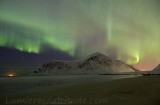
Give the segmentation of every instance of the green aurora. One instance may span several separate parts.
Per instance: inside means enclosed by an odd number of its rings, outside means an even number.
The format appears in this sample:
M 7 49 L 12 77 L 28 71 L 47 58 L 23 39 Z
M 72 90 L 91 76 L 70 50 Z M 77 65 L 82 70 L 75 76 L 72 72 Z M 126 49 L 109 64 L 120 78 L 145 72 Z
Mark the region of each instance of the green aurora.
M 31 53 L 39 53 L 43 52 L 43 46 L 47 45 L 53 48 L 77 57 L 83 57 L 95 52 L 101 52 L 109 56 L 113 54 L 118 59 L 130 64 L 134 65 L 142 70 L 146 69 L 150 69 L 157 65 L 160 61 L 160 13 L 159 0 L 0 0 L 0 46 L 15 48 L 15 49 Z

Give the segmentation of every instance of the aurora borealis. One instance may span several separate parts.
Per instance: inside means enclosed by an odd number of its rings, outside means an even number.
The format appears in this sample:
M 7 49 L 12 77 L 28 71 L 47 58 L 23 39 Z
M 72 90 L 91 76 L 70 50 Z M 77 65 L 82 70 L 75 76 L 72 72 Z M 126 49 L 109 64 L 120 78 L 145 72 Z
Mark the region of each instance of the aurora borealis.
M 160 13 L 159 0 L 0 0 L 0 47 L 14 48 L 20 51 L 30 53 L 40 54 L 47 50 L 44 46 L 48 46 L 51 48 L 68 54 L 73 57 L 80 58 L 84 57 L 92 53 L 97 52 L 101 52 L 110 57 L 123 61 L 136 67 L 142 70 L 147 70 L 151 69 L 156 66 L 160 63 Z

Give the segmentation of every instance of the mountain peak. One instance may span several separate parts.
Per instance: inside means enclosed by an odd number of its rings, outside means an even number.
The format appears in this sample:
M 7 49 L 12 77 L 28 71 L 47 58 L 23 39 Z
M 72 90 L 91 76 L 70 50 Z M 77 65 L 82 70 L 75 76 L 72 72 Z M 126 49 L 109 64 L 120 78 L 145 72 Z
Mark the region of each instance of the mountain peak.
M 99 52 L 94 52 L 96 53 L 91 54 L 91 56 L 101 55 L 105 55 Z
M 94 53 L 88 56 L 87 58 L 96 57 L 108 58 L 109 59 L 107 56 L 99 52 L 95 52 L 97 53 Z
M 90 55 L 103 55 L 103 54 L 99 52 L 96 52 L 92 54 Z

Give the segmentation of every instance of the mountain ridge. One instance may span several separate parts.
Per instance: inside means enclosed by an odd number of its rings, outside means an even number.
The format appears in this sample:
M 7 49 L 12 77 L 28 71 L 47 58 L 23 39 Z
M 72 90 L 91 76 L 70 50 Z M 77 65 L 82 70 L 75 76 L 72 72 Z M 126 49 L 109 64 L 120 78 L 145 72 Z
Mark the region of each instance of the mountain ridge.
M 56 60 L 43 64 L 42 67 L 40 67 L 38 71 L 34 71 L 34 74 L 43 75 L 56 75 L 77 74 L 107 74 L 124 73 L 133 73 L 135 72 L 135 68 L 133 68 L 133 66 L 126 64 L 124 62 L 117 60 L 113 60 L 108 57 L 105 55 L 98 52 L 97 52 L 90 55 L 85 58 L 79 60 L 71 61 L 62 61 Z
M 150 74 L 160 74 L 160 64 L 156 66 L 152 71 L 148 72 Z

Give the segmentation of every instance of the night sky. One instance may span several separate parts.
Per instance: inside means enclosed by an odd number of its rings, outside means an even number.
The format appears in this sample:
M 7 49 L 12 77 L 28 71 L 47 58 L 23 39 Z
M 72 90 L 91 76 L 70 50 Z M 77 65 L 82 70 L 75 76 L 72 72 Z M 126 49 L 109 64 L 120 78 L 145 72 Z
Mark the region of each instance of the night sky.
M 72 60 L 82 58 L 88 55 L 96 52 L 100 52 L 114 59 L 118 59 L 134 66 L 142 70 L 149 70 L 156 66 L 160 63 L 160 5 L 160 0 L 0 0 L 0 66 L 9 67 L 37 67 L 46 62 L 53 60 Z

